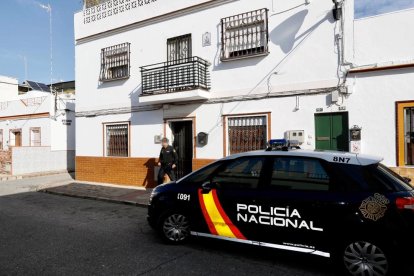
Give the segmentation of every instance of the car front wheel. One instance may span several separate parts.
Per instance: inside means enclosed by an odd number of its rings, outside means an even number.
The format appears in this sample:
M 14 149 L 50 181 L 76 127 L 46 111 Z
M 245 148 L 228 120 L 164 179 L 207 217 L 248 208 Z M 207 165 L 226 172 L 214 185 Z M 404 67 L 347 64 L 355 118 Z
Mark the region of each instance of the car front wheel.
M 164 240 L 170 243 L 178 244 L 184 242 L 189 238 L 190 234 L 190 224 L 188 219 L 185 215 L 178 213 L 167 214 L 161 221 L 160 226 L 160 232 Z
M 351 275 L 356 276 L 363 276 L 367 275 L 378 276 L 384 276 L 388 274 L 389 268 L 389 261 L 386 255 L 382 249 L 378 246 L 372 243 L 365 241 L 360 241 L 349 244 L 343 254 L 343 258 L 345 266 L 347 270 Z

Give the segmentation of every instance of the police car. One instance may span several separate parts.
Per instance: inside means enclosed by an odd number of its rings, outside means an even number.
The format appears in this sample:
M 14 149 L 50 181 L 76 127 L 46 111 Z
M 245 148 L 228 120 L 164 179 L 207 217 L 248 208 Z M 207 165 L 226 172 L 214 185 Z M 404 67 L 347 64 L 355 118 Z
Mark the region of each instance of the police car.
M 414 193 L 408 179 L 402 178 L 381 164 L 382 158 L 341 152 L 294 150 L 287 148 L 270 147 L 268 151 L 257 151 L 230 156 L 213 163 L 173 183 L 165 184 L 154 189 L 149 202 L 148 219 L 151 226 L 157 230 L 165 241 L 172 243 L 180 243 L 185 241 L 191 236 L 204 237 L 291 251 L 337 259 L 344 263 L 344 268 L 350 275 L 388 275 L 393 266 L 394 256 L 411 249 L 414 226 Z

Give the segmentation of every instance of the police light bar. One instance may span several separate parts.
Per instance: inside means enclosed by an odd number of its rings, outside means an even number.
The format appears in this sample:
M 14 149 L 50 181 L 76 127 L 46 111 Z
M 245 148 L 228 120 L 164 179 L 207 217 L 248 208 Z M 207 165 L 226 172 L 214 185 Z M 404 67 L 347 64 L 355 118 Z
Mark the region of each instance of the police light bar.
M 287 151 L 290 149 L 300 149 L 300 145 L 299 141 L 295 140 L 277 139 L 271 139 L 273 140 L 269 140 L 268 145 L 267 151 L 273 151 L 278 150 Z

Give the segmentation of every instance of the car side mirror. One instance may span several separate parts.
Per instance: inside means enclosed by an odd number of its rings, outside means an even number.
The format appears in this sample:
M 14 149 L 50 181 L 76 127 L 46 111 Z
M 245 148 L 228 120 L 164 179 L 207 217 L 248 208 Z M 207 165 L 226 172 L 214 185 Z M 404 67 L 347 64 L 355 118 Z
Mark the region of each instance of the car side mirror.
M 411 183 L 412 180 L 410 179 L 412 178 L 404 177 L 403 178 L 406 183 Z
M 207 182 L 203 184 L 202 183 L 201 189 L 202 187 L 202 194 L 209 194 L 214 187 L 214 185 L 212 181 L 208 181 L 210 182 Z

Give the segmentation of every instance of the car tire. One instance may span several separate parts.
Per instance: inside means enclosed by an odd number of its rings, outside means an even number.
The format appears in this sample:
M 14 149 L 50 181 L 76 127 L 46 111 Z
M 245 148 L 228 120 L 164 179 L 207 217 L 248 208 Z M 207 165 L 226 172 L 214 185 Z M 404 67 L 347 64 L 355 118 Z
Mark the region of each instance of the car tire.
M 165 242 L 171 244 L 181 244 L 185 242 L 189 239 L 190 235 L 190 223 L 187 215 L 179 212 L 170 212 L 162 216 L 158 224 L 158 231 Z
M 384 276 L 389 275 L 390 271 L 390 259 L 386 252 L 384 247 L 374 242 L 360 240 L 348 244 L 345 248 L 342 253 L 342 260 L 346 271 L 348 275 L 357 276 L 371 275 L 376 276 Z

